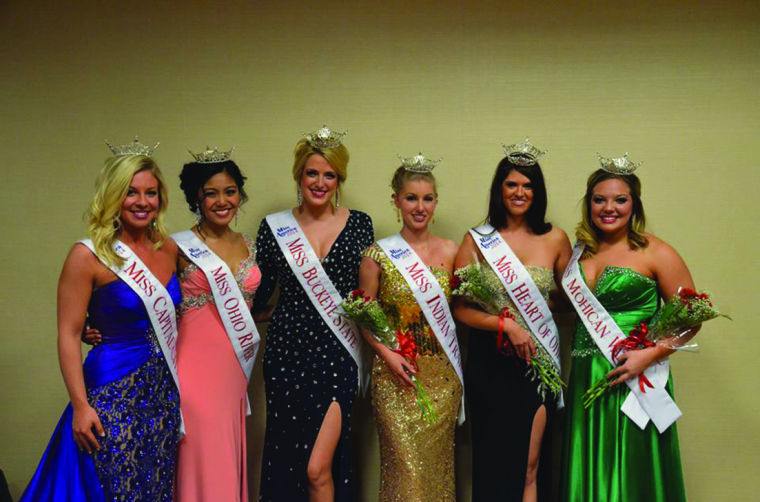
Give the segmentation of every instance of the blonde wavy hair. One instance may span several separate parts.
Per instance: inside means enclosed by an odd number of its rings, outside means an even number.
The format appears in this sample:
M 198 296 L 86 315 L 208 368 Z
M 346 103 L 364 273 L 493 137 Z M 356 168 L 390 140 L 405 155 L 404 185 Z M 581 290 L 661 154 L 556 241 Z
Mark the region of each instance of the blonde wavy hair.
M 97 256 L 111 266 L 121 266 L 124 260 L 114 252 L 113 246 L 121 230 L 120 214 L 123 202 L 127 195 L 132 178 L 137 173 L 146 170 L 150 171 L 159 182 L 159 206 L 156 217 L 149 228 L 149 238 L 155 243 L 154 248 L 159 249 L 169 237 L 165 227 L 164 218 L 168 204 L 168 193 L 165 181 L 158 166 L 152 158 L 144 155 L 123 155 L 107 159 L 96 181 L 96 191 L 86 215 L 88 220 L 88 233 L 93 242 Z
M 576 228 L 575 235 L 578 242 L 585 244 L 583 258 L 596 254 L 599 247 L 600 231 L 591 220 L 591 203 L 594 189 L 598 183 L 611 179 L 618 179 L 624 182 L 629 187 L 633 205 L 631 217 L 628 224 L 628 242 L 631 249 L 639 249 L 647 247 L 649 242 L 645 234 L 645 215 L 641 198 L 641 183 L 638 177 L 633 174 L 621 175 L 612 173 L 599 169 L 591 174 L 587 181 L 586 193 L 583 200 L 582 215 L 582 220 Z
M 292 170 L 293 178 L 298 186 L 299 184 L 308 158 L 315 154 L 320 155 L 325 158 L 330 165 L 335 171 L 338 178 L 338 187 L 336 191 L 336 197 L 338 197 L 342 183 L 347 179 L 347 167 L 349 160 L 349 154 L 347 148 L 342 144 L 334 148 L 327 148 L 321 149 L 313 147 L 304 137 L 296 145 L 294 152 L 294 162 Z

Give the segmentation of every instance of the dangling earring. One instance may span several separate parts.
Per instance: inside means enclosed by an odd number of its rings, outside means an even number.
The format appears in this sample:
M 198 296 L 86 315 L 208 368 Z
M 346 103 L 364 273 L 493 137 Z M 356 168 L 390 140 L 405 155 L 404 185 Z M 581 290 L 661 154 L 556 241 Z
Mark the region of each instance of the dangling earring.
M 201 207 L 197 207 L 194 213 L 195 213 L 196 226 L 200 226 L 201 222 L 203 218 L 202 212 L 200 208 Z
M 299 186 L 297 189 L 297 206 L 300 207 L 302 206 L 303 202 L 303 196 L 301 187 Z
M 400 209 L 397 207 L 396 206 L 396 210 L 397 222 L 400 223 L 401 221 L 401 216 Z
M 340 194 L 339 190 L 336 190 L 335 197 L 335 208 L 340 207 Z

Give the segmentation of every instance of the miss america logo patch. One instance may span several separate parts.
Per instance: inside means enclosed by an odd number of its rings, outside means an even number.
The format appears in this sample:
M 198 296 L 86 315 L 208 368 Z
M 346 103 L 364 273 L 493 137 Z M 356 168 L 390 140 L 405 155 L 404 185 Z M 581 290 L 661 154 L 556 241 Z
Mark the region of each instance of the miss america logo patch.
M 297 228 L 290 226 L 282 226 L 284 227 L 280 227 L 276 230 L 278 237 L 282 238 L 297 232 Z
M 208 250 L 198 248 L 194 248 L 190 247 L 188 251 L 191 257 L 196 259 L 204 256 L 208 256 L 212 253 Z
M 390 249 L 389 252 L 393 260 L 394 259 L 398 259 L 405 258 L 411 255 L 411 253 L 409 249 L 401 248 L 403 249 Z
M 484 236 L 479 238 L 480 242 L 482 248 L 487 249 L 497 244 L 499 241 L 498 237 L 494 236 Z

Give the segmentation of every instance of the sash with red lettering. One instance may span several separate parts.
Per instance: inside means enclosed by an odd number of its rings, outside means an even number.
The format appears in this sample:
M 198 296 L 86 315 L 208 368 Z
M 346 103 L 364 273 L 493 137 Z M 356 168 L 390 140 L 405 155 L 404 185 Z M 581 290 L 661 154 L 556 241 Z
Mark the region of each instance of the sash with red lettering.
M 470 230 L 471 236 L 489 265 L 497 276 L 531 332 L 534 338 L 539 341 L 551 358 L 559 374 L 561 370 L 560 357 L 560 343 L 558 330 L 549 307 L 543 296 L 525 267 L 497 230 L 488 223 Z M 558 409 L 564 406 L 561 390 L 558 399 Z
M 581 274 L 578 262 L 583 253 L 584 245 L 576 244 L 562 280 L 564 290 L 588 332 L 601 352 L 614 367 L 616 364 L 612 356 L 612 349 L 616 343 L 626 337 L 586 284 Z M 669 361 L 665 360 L 647 368 L 644 374 L 655 387 L 642 392 L 635 379 L 625 382 L 631 390 L 620 409 L 643 430 L 646 426 L 650 418 L 660 433 L 664 431 L 682 415 L 681 411 L 665 389 L 669 373 Z
M 261 340 L 254 321 L 233 273 L 224 261 L 211 251 L 206 244 L 191 231 L 187 230 L 172 235 L 172 237 L 188 259 L 192 261 L 205 275 L 213 294 L 214 302 L 236 356 L 247 379 L 249 381 Z M 251 407 L 248 403 L 248 415 Z
M 163 285 L 140 259 L 127 245 L 118 240 L 113 244 L 114 251 L 125 261 L 121 267 L 111 266 L 100 260 L 136 293 L 143 303 L 165 360 L 179 392 L 179 383 L 177 373 L 176 347 L 177 339 L 177 317 L 173 301 L 170 294 Z M 89 239 L 80 241 L 97 256 L 93 242 Z M 184 423 L 181 423 L 180 432 L 184 436 Z
M 444 292 L 434 275 L 400 234 L 395 235 L 379 240 L 377 243 L 407 283 L 437 339 L 455 370 L 464 390 L 461 356 L 454 321 Z M 464 422 L 464 392 L 459 410 L 458 423 Z
M 314 250 L 293 215 L 292 210 L 287 210 L 266 216 L 266 220 L 288 264 L 315 308 L 319 313 L 323 320 L 356 362 L 358 369 L 360 387 L 364 388 L 365 377 L 360 338 L 355 325 L 340 315 L 342 298 L 322 266 Z

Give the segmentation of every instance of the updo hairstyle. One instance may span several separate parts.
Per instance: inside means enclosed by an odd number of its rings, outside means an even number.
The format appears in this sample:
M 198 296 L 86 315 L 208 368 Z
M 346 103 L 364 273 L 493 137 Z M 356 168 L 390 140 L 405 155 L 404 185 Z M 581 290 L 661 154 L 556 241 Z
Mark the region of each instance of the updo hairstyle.
M 246 179 L 235 162 L 231 160 L 222 162 L 206 163 L 195 162 L 185 163 L 179 176 L 181 182 L 180 187 L 184 192 L 190 211 L 195 212 L 200 208 L 201 198 L 202 196 L 201 191 L 205 183 L 211 178 L 217 174 L 222 173 L 227 173 L 234 181 L 240 193 L 240 203 L 241 205 L 247 201 L 248 197 L 243 187 Z
M 405 183 L 413 181 L 426 181 L 432 184 L 435 196 L 438 197 L 436 180 L 432 172 L 416 172 L 407 170 L 404 166 L 400 166 L 395 171 L 390 185 L 395 195 L 399 195 Z

